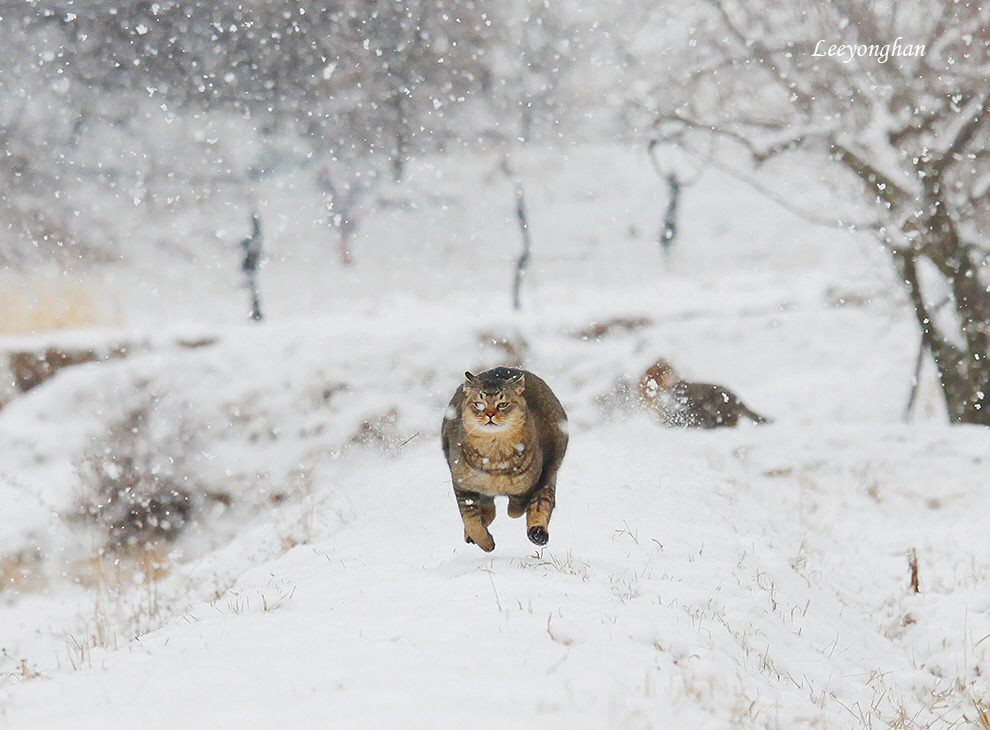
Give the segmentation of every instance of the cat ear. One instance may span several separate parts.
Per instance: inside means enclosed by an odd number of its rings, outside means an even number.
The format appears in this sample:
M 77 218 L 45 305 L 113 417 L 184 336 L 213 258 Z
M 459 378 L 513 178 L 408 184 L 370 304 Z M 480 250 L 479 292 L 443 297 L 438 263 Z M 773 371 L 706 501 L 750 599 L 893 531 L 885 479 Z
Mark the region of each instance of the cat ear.
M 475 376 L 471 373 L 469 371 L 465 371 L 465 376 L 466 382 L 471 383 L 475 383 L 477 380 L 476 376 Z
M 513 389 L 517 394 L 522 394 L 525 388 L 525 377 L 523 373 L 506 382 L 506 387 Z

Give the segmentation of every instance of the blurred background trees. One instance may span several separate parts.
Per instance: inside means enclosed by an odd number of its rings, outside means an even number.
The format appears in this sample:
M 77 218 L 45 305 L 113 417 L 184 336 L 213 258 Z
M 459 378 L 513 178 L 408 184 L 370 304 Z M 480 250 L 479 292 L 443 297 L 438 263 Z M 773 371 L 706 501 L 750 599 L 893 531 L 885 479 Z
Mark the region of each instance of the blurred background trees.
M 114 259 L 125 253 L 118 216 L 123 206 L 172 215 L 220 199 L 249 200 L 259 179 L 288 171 L 308 178 L 325 200 L 330 245 L 338 245 L 342 262 L 352 259 L 349 243 L 370 190 L 388 180 L 403 178 L 409 157 L 461 147 L 587 141 L 681 147 L 704 165 L 728 170 L 813 221 L 871 231 L 892 256 L 935 364 L 952 421 L 990 423 L 990 299 L 987 269 L 990 206 L 990 5 L 972 0 L 796 0 L 578 3 L 519 0 L 495 4 L 474 0 L 338 1 L 184 0 L 0 0 L 0 264 L 9 267 Z M 926 47 L 923 55 L 820 56 L 814 52 L 822 45 Z M 247 203 L 230 226 L 238 231 L 257 206 Z
M 9 263 L 36 250 L 71 256 L 116 253 L 110 240 L 82 239 L 80 231 L 98 229 L 97 221 L 83 221 L 83 206 L 70 201 L 81 186 L 149 205 L 179 195 L 201 198 L 224 186 L 239 185 L 289 167 L 317 170 L 334 226 L 351 217 L 354 197 L 381 175 L 402 176 L 406 158 L 414 152 L 435 151 L 498 126 L 496 113 L 516 86 L 497 79 L 497 11 L 470 0 L 411 0 L 402 3 L 350 0 L 335 2 L 233 2 L 228 0 L 92 1 L 43 0 L 34 3 L 0 2 L 0 179 L 4 184 L 5 223 L 16 234 L 1 253 Z M 488 98 L 487 109 L 472 116 L 460 113 L 479 94 Z M 249 120 L 254 139 L 244 139 L 242 123 L 222 128 L 225 120 Z M 538 83 L 542 100 L 549 94 L 547 83 Z M 521 93 L 527 100 L 534 95 L 531 83 Z M 514 77 L 520 69 L 510 64 L 504 71 Z M 533 102 L 515 102 L 529 110 Z

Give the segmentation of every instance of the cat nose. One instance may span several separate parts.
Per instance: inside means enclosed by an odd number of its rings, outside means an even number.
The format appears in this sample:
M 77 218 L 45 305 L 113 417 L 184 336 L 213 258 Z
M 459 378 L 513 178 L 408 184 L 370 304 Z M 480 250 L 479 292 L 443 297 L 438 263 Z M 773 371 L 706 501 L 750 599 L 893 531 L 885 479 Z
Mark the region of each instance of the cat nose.
M 484 415 L 488 418 L 492 418 L 496 415 L 497 411 L 497 410 L 493 408 L 490 408 L 485 410 Z

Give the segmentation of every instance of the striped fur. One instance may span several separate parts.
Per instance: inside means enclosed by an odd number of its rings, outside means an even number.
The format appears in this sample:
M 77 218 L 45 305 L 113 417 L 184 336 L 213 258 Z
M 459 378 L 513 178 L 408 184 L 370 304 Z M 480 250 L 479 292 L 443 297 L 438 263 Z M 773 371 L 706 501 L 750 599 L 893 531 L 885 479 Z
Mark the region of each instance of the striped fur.
M 496 545 L 488 529 L 495 516 L 494 497 L 509 496 L 508 513 L 510 517 L 527 516 L 527 536 L 536 545 L 545 545 L 549 537 L 548 526 L 555 504 L 556 477 L 567 446 L 566 415 L 559 401 L 544 381 L 528 371 L 499 367 L 474 376 L 468 373 L 450 401 L 442 426 L 442 446 L 450 469 L 454 492 L 463 522 L 465 540 L 491 552 Z

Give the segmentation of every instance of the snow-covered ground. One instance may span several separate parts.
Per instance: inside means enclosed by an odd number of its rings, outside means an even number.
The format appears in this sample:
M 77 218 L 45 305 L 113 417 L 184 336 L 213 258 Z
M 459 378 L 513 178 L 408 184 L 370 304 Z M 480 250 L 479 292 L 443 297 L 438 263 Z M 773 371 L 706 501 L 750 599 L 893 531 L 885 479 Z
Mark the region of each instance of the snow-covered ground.
M 384 190 L 390 203 L 369 211 L 355 243 L 355 266 L 340 267 L 317 200 L 300 181 L 271 180 L 262 195 L 269 258 L 261 272 L 266 322 L 245 325 L 246 293 L 237 287 L 236 224 L 224 225 L 232 246 L 203 252 L 205 263 L 167 259 L 167 248 L 86 277 L 108 318 L 88 330 L 7 337 L 1 348 L 43 347 L 51 342 L 140 343 L 127 358 L 75 366 L 0 409 L 0 728 L 452 727 L 647 728 L 986 728 L 990 715 L 986 670 L 990 619 L 986 428 L 945 426 L 928 368 L 909 424 L 903 421 L 919 336 L 885 258 L 865 237 L 813 227 L 715 172 L 685 190 L 678 246 L 665 261 L 654 240 L 666 199 L 644 154 L 607 148 L 531 152 L 514 161 L 525 182 L 534 249 L 521 314 L 509 311 L 509 287 L 520 242 L 511 189 L 491 156 L 467 154 L 416 162 L 407 183 Z M 492 555 L 465 543 L 437 436 L 444 407 L 462 375 L 516 358 L 548 380 L 573 422 L 547 548 L 535 548 L 500 503 Z M 100 552 L 104 535 L 77 514 L 94 490 L 86 480 L 113 427 L 140 411 L 136 445 L 152 471 L 171 474 L 192 495 L 198 518 L 174 544 L 118 555 Z M 663 429 L 624 398 L 624 388 L 661 355 L 692 379 L 723 383 L 774 423 L 708 432 Z M 145 238 L 198 235 L 163 219 Z M 920 593 L 910 590 L 909 552 L 916 554 Z

